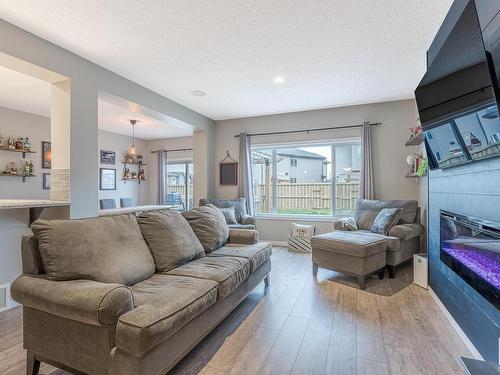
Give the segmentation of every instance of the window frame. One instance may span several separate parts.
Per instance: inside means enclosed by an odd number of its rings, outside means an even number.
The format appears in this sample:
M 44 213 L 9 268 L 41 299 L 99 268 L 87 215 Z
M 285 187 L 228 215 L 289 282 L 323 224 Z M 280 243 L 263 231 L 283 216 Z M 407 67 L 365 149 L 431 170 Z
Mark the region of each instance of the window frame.
M 356 137 L 349 137 L 316 141 L 275 142 L 269 143 L 256 143 L 251 145 L 251 150 L 257 149 L 271 149 L 272 151 L 272 202 L 272 212 L 266 213 L 255 213 L 256 217 L 260 219 L 280 219 L 289 220 L 322 221 L 329 221 L 335 218 L 348 216 L 348 214 L 338 214 L 336 206 L 336 183 L 335 154 L 336 146 L 359 145 L 361 148 L 361 136 Z M 332 206 L 330 215 L 310 214 L 280 214 L 276 212 L 277 208 L 277 183 L 275 177 L 277 174 L 277 149 L 289 147 L 314 147 L 317 146 L 331 146 L 331 162 L 332 166 L 331 191 Z

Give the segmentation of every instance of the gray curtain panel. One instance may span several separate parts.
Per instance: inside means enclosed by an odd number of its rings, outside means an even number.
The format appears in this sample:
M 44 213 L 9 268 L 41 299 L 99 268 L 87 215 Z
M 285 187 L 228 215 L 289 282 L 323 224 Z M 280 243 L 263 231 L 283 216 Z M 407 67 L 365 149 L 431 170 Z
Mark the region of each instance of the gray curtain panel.
M 362 143 L 362 161 L 360 181 L 360 187 L 359 191 L 361 199 L 374 199 L 373 169 L 372 151 L 371 138 L 371 127 L 370 122 L 364 122 L 362 128 L 361 145 Z
M 158 195 L 157 199 L 159 205 L 164 205 L 166 198 L 166 188 L 165 184 L 166 172 L 166 153 L 162 150 L 158 150 L 157 154 L 158 160 L 157 172 L 158 182 L 157 181 L 158 187 Z
M 239 170 L 238 197 L 242 197 L 246 198 L 247 213 L 252 216 L 254 216 L 254 200 L 252 179 L 251 156 L 251 145 L 250 138 L 247 133 L 240 133 L 239 158 Z

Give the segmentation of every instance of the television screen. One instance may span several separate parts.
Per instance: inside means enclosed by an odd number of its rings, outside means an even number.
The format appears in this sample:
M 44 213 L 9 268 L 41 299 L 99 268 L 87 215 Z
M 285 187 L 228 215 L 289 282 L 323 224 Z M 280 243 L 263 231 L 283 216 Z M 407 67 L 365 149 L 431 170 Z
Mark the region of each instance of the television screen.
M 462 144 L 460 143 L 454 130 L 452 122 L 448 122 L 425 132 L 425 140 L 431 152 L 437 168 L 447 168 L 469 161 L 468 155 L 464 151 Z

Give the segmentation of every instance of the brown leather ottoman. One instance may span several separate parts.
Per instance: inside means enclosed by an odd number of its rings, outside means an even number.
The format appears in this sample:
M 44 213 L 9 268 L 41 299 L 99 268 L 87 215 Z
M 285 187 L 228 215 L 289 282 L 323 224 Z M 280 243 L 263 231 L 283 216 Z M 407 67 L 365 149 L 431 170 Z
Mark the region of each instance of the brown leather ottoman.
M 329 269 L 357 277 L 358 283 L 360 289 L 365 289 L 365 280 L 368 275 L 378 272 L 381 279 L 384 277 L 384 271 L 386 264 L 386 256 L 387 242 L 376 235 L 365 231 L 334 231 L 329 233 L 313 236 L 311 239 L 313 270 L 313 275 L 317 275 L 318 267 Z

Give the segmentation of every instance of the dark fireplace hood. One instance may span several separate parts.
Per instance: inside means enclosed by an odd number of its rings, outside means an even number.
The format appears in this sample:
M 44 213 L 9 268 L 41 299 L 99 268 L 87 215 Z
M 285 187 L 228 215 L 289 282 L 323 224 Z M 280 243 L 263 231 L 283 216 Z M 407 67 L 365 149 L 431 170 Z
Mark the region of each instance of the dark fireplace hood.
M 416 100 L 423 129 L 430 169 L 446 168 L 469 162 L 500 155 L 500 121 L 498 110 L 499 89 L 492 54 L 485 45 L 476 7 L 474 0 L 461 0 L 454 3 L 438 33 L 427 55 L 428 61 L 428 69 L 415 91 Z M 490 40 L 489 45 L 495 45 Z

